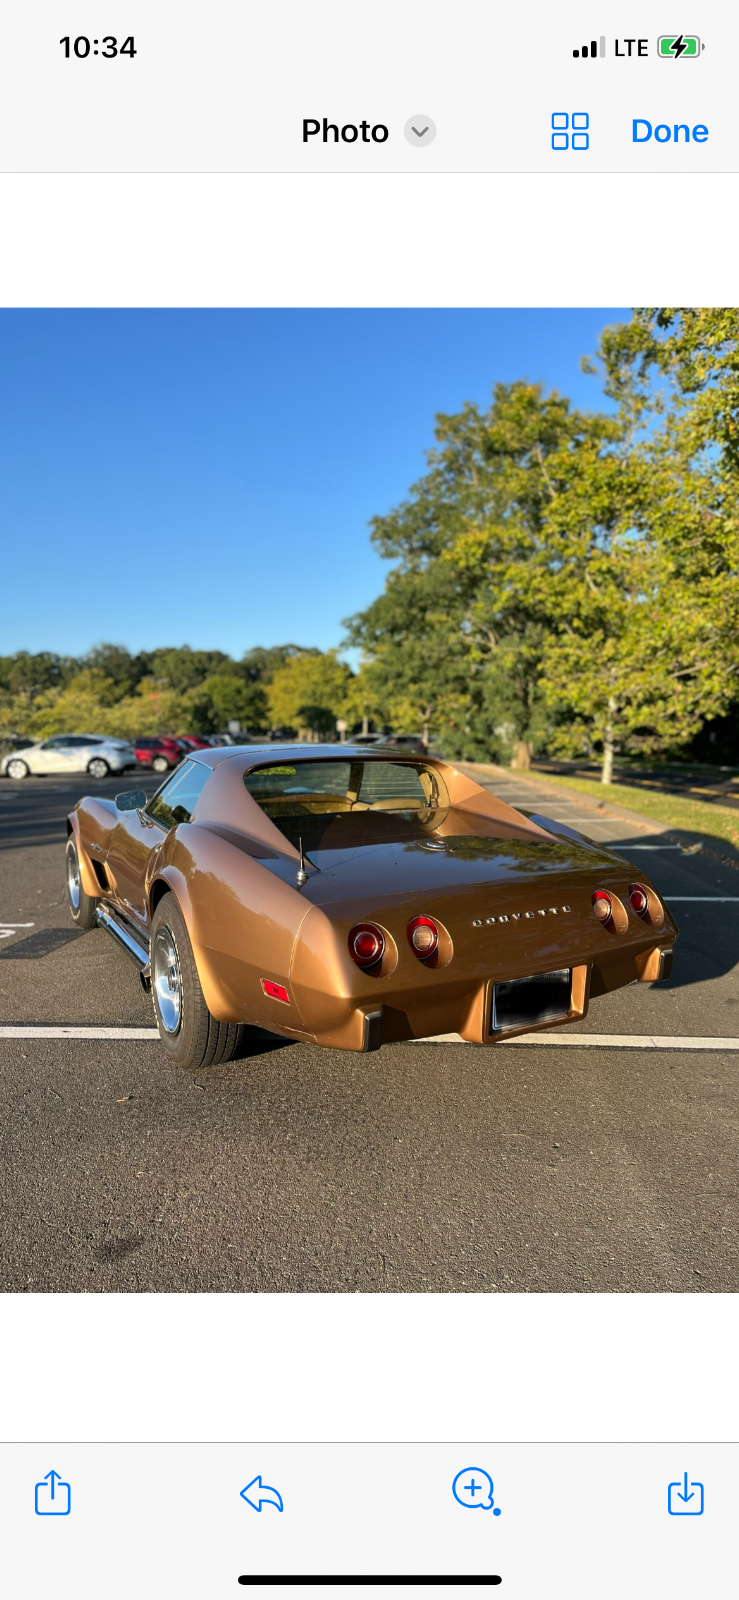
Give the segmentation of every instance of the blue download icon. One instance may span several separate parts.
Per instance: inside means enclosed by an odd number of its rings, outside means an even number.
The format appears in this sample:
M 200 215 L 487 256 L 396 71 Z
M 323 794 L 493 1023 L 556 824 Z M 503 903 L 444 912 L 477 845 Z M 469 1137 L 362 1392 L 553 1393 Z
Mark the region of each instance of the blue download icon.
M 681 1516 L 698 1516 L 703 1514 L 704 1508 L 704 1485 L 697 1481 L 688 1479 L 688 1475 L 686 1471 L 681 1481 L 670 1483 L 668 1487 L 668 1511 L 670 1515 Z

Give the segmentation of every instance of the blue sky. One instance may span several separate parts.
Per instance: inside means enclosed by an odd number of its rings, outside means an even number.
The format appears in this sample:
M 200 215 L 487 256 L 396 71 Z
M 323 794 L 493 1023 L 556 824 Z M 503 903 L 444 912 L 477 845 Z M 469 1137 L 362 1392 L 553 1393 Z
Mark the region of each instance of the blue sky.
M 457 410 L 467 399 L 486 406 L 493 383 L 524 377 L 565 393 L 586 410 L 603 404 L 600 379 L 581 375 L 580 356 L 593 353 L 603 325 L 629 318 L 625 309 L 587 310 L 293 311 L 0 311 L 0 534 L 3 556 L 0 602 L 0 652 L 49 649 L 78 655 L 103 638 L 137 649 L 167 644 L 219 648 L 237 656 L 254 645 L 290 642 L 327 648 L 340 644 L 343 618 L 366 605 L 381 590 L 387 569 L 369 543 L 367 520 L 397 504 L 423 470 L 436 412 Z

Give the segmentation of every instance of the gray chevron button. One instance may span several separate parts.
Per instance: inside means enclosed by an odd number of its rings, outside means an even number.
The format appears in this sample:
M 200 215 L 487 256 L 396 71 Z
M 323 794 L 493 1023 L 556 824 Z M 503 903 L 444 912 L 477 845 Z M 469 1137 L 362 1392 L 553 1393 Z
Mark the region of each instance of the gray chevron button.
M 437 130 L 433 119 L 424 114 L 419 113 L 411 117 L 406 123 L 404 129 L 405 136 L 409 143 L 416 146 L 427 146 L 435 139 Z

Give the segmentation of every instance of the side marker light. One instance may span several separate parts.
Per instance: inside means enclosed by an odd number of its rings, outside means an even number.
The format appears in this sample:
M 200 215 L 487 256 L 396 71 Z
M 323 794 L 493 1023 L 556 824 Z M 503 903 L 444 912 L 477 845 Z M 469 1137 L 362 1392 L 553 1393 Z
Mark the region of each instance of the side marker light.
M 287 1004 L 290 1003 L 287 989 L 282 985 L 276 983 L 262 978 L 261 982 L 263 990 L 266 996 L 273 998 Z

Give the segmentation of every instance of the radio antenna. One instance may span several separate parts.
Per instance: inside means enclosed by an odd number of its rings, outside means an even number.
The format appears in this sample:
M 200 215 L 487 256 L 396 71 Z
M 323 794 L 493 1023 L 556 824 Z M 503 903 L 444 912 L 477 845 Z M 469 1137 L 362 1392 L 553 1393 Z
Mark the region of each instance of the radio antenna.
M 299 868 L 296 875 L 296 887 L 301 888 L 307 881 L 308 875 L 306 871 L 302 837 L 299 837 Z

